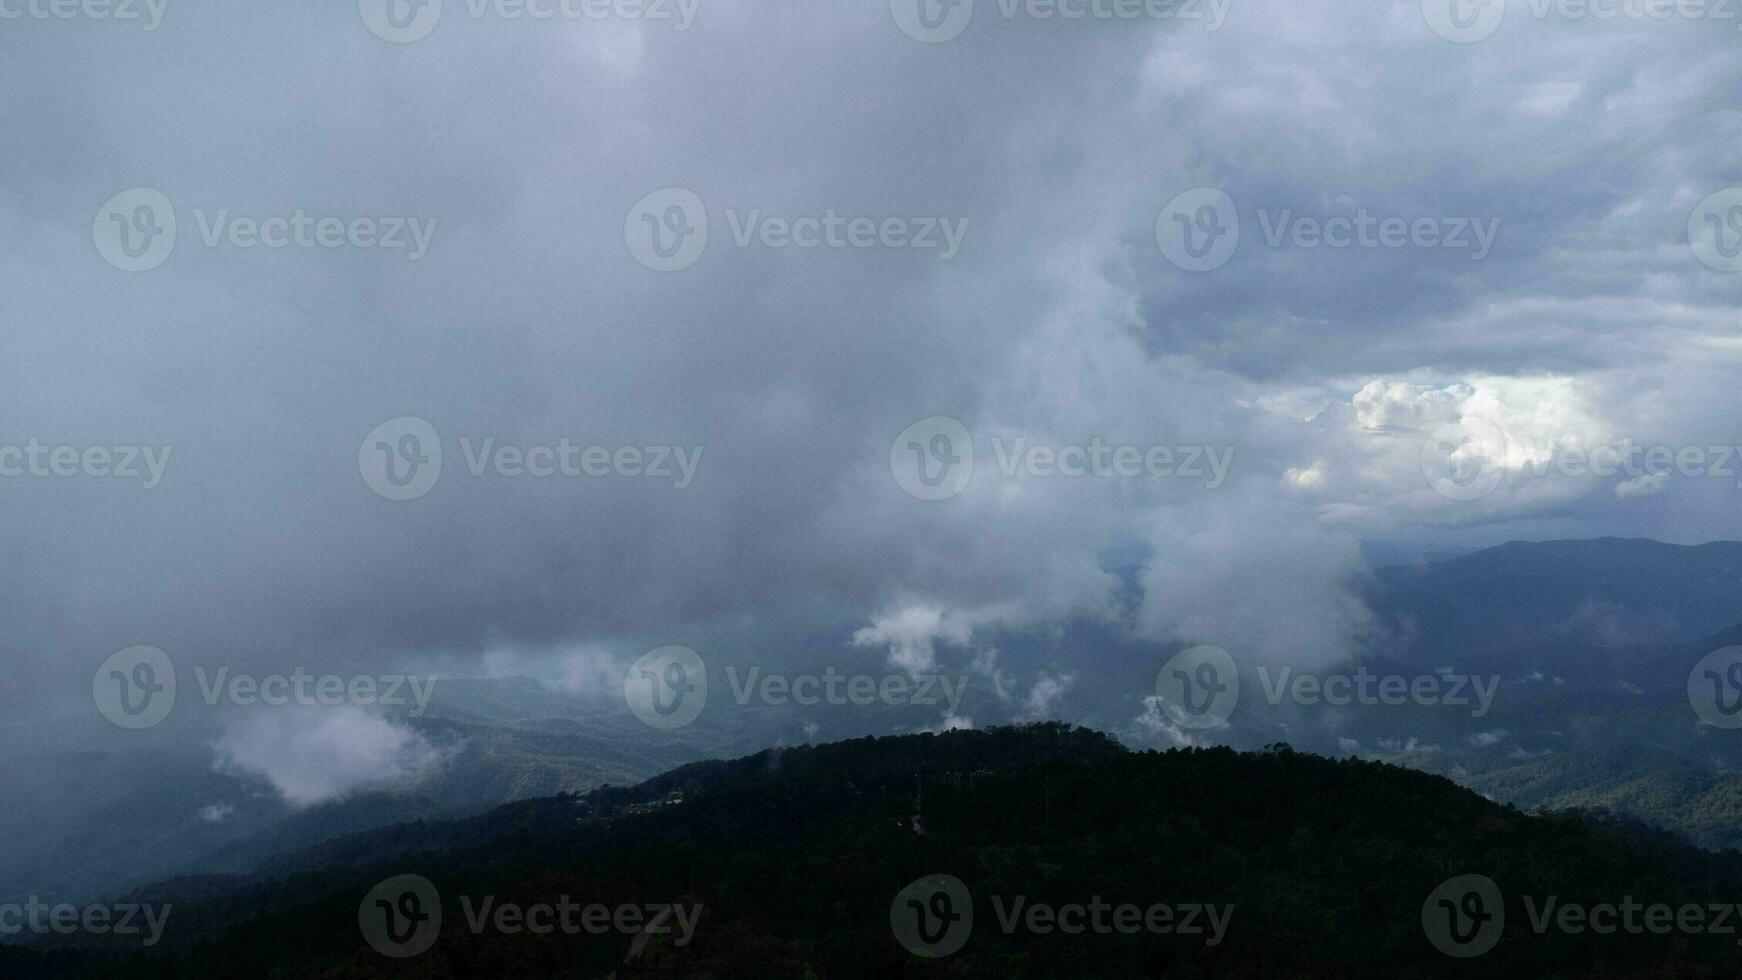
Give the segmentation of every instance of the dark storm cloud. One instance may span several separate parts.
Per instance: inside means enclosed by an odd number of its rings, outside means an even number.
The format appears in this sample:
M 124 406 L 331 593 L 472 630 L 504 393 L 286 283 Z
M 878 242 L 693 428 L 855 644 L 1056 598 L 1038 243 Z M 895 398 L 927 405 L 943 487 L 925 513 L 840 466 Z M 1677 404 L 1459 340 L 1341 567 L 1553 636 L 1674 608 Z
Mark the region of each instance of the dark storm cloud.
M 156 32 L 92 22 L 0 24 L 0 286 L 3 443 L 174 447 L 161 487 L 106 479 L 4 480 L 5 706 L 85 714 L 91 670 L 114 649 L 150 642 L 187 663 L 369 667 L 398 658 L 669 635 L 692 624 L 837 615 L 890 640 L 891 658 L 928 639 L 890 624 L 932 623 L 945 643 L 986 628 L 1116 615 L 1098 553 L 1134 541 L 1155 546 L 1138 631 L 1231 632 L 1270 655 L 1330 656 L 1363 617 L 1339 589 L 1298 590 L 1357 570 L 1356 535 L 1432 523 L 1555 515 L 1592 534 L 1626 522 L 1669 534 L 1733 534 L 1733 497 L 1676 486 L 1700 518 L 1618 506 L 1608 488 L 1579 485 L 1454 513 L 1425 492 L 1414 444 L 1376 447 L 1349 405 L 1376 379 L 1433 391 L 1469 381 L 1473 408 L 1539 419 L 1545 398 L 1602 430 L 1694 431 L 1734 406 L 1722 371 L 1692 369 L 1680 349 L 1729 363 L 1738 282 L 1698 263 L 1685 243 L 1688 214 L 1705 195 L 1736 182 L 1737 117 L 1721 111 L 1742 84 L 1733 33 L 1710 24 L 1555 25 L 1513 18 L 1493 40 L 1458 46 L 1433 35 L 1416 5 L 1237 3 L 1218 30 L 1178 21 L 1083 25 L 1001 18 L 990 2 L 956 41 L 925 46 L 897 31 L 886 4 L 796 6 L 705 2 L 687 31 L 645 21 L 497 22 L 450 0 L 439 29 L 416 44 L 390 45 L 366 31 L 353 4 L 256 10 L 176 0 Z M 1059 443 L 1233 448 L 1229 483 L 1005 477 L 985 441 L 995 437 Z M 1500 220 L 1490 252 L 1269 248 L 1256 209 Z M 703 449 L 694 480 L 469 477 L 461 440 Z M 310 213 L 433 221 L 428 251 L 206 247 L 200 226 L 221 211 L 253 217 Z M 836 213 L 965 222 L 961 250 L 737 247 L 732 224 L 752 212 L 789 218 Z M 962 419 L 980 442 L 975 482 L 949 501 L 915 501 L 890 478 L 889 442 L 912 421 L 937 414 Z M 1179 192 L 1221 186 L 1243 210 L 1241 251 L 1212 273 L 1173 268 L 1155 243 L 1156 213 Z M 106 265 L 92 241 L 92 217 L 113 194 L 144 185 L 174 201 L 181 239 L 163 267 L 130 275 Z M 445 474 L 428 495 L 398 503 L 372 493 L 357 468 L 363 436 L 400 415 L 424 418 L 444 437 Z M 707 204 L 711 241 L 693 267 L 661 275 L 637 264 L 624 242 L 624 219 L 644 194 L 686 187 Z M 1720 408 L 1654 412 L 1649 394 L 1693 383 Z M 1238 582 L 1254 561 L 1269 569 L 1235 602 L 1183 582 Z M 1349 408 L 1341 429 L 1304 422 L 1332 405 Z

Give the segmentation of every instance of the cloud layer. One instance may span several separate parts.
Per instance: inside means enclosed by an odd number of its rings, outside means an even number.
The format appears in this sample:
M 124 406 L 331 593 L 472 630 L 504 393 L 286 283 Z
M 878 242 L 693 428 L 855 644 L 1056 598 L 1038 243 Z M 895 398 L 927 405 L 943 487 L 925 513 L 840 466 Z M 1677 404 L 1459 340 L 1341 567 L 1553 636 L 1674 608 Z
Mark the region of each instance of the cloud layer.
M 113 22 L 22 23 L 0 35 L 0 177 L 1 413 L 5 445 L 174 446 L 161 487 L 110 479 L 6 478 L 2 708 L 91 720 L 88 672 L 114 649 L 149 642 L 189 664 L 370 670 L 395 659 L 598 648 L 621 661 L 656 643 L 791 626 L 882 649 L 903 670 L 973 653 L 977 631 L 1046 629 L 1073 617 L 1116 622 L 1154 641 L 1202 641 L 1264 659 L 1333 659 L 1362 633 L 1360 538 L 1465 542 L 1629 532 L 1685 541 L 1736 536 L 1735 480 L 1640 474 L 1513 479 L 1535 445 L 1735 445 L 1738 282 L 1699 260 L 1687 243 L 1690 214 L 1711 193 L 1740 184 L 1742 64 L 1731 28 L 1708 21 L 1565 22 L 1514 12 L 1491 39 L 1457 45 L 1432 32 L 1418 4 L 1234 2 L 1218 30 L 1176 19 L 1112 24 L 1005 18 L 990 3 L 953 42 L 927 46 L 901 33 L 885 3 L 792 7 L 705 0 L 687 31 L 644 20 L 504 21 L 453 3 L 428 38 L 403 46 L 378 39 L 349 5 L 252 9 L 187 0 L 149 34 Z M 468 474 L 458 439 L 514 445 L 705 446 L 694 482 Z M 298 733 L 247 729 L 226 745 L 233 763 L 306 800 L 364 785 L 424 756 L 381 723 L 346 714 L 304 734 L 367 748 L 337 777 L 264 758 L 249 746 Z M 311 215 L 434 220 L 427 256 L 358 248 L 244 248 L 200 234 L 219 212 L 260 221 L 301 209 Z M 839 215 L 967 222 L 960 249 L 739 247 L 730 228 L 751 213 L 793 220 Z M 1197 447 L 1232 454 L 1226 479 L 1003 473 L 995 447 Z M 162 267 L 129 275 L 106 264 L 92 240 L 93 214 L 117 192 L 144 185 L 173 201 L 181 236 Z M 426 496 L 396 503 L 371 491 L 356 463 L 365 434 L 400 415 L 425 418 L 442 437 L 447 468 Z M 663 187 L 690 188 L 706 205 L 713 233 L 699 262 L 668 274 L 637 264 L 623 230 L 635 202 Z M 931 415 L 959 419 L 975 440 L 974 479 L 949 500 L 915 500 L 890 474 L 895 435 Z M 1168 261 L 1155 236 L 1166 204 L 1196 187 L 1221 188 L 1239 211 L 1240 245 L 1221 268 L 1195 273 Z M 1436 492 L 1421 456 L 1438 428 L 1477 419 L 1506 430 L 1505 485 L 1467 501 Z M 1270 230 L 1306 219 L 1322 232 L 1361 217 L 1497 224 L 1488 248 L 1310 245 Z M 1144 555 L 1138 604 L 1127 610 L 1102 558 L 1118 548 Z M 1018 700 L 1041 713 L 1070 694 L 1060 673 L 1021 679 Z M 589 690 L 609 673 L 592 654 L 558 669 Z M 1481 463 L 1459 428 L 1452 467 Z

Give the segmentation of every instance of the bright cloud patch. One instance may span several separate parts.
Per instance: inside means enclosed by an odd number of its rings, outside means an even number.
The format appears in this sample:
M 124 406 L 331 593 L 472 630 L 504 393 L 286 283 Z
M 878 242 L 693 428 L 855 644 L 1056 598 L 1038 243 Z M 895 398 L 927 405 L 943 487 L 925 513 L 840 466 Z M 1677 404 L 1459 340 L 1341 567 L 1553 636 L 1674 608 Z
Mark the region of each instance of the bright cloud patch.
M 263 778 L 292 806 L 305 807 L 344 798 L 360 791 L 409 789 L 441 769 L 450 753 L 431 744 L 417 732 L 371 714 L 356 706 L 333 708 L 278 708 L 253 712 L 230 726 L 214 745 L 214 768 L 219 772 Z

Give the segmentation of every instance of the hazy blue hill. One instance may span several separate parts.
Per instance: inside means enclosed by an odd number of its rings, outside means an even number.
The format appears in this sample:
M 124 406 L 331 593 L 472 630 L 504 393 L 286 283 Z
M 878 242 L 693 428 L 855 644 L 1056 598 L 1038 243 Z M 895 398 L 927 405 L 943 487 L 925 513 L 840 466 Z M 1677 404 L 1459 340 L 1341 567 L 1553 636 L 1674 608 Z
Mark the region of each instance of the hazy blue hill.
M 1643 539 L 1605 539 L 1510 543 L 1446 561 L 1378 569 L 1377 587 L 1370 598 L 1394 636 L 1420 655 L 1442 655 L 1464 651 L 1494 654 L 1561 639 L 1600 647 L 1692 642 L 1742 622 L 1742 543 L 1725 541 L 1685 547 Z
M 1467 780 L 1467 784 L 1483 793 L 1525 807 L 1601 809 L 1625 814 L 1676 832 L 1707 848 L 1735 848 L 1742 845 L 1742 779 L 1733 773 L 1715 772 L 1693 765 L 1671 753 L 1645 748 L 1616 748 L 1609 751 L 1576 751 L 1525 761 L 1488 771 Z
M 1433 750 L 1379 756 L 1446 775 L 1497 800 L 1524 807 L 1581 808 L 1612 811 L 1682 835 L 1709 849 L 1742 847 L 1742 737 L 1703 725 L 1687 699 L 1687 679 L 1696 662 L 1713 650 L 1742 643 L 1742 627 L 1731 627 L 1690 643 L 1656 643 L 1610 648 L 1565 641 L 1507 651 L 1477 665 L 1504 676 L 1490 715 L 1480 720 L 1415 712 L 1413 729 Z
M 173 874 L 244 872 L 266 859 L 340 835 L 416 820 L 462 817 L 514 800 L 635 782 L 707 755 L 702 747 L 655 736 L 624 709 L 607 712 L 522 678 L 442 681 L 428 717 L 400 720 L 449 753 L 442 768 L 418 785 L 395 791 L 362 791 L 307 807 L 291 807 L 263 780 L 214 770 L 212 753 L 204 746 L 174 756 L 133 751 L 86 751 L 70 757 L 64 768 L 90 782 L 90 803 L 74 809 L 57 828 L 41 830 L 46 841 L 6 869 L 0 880 L 0 901 L 35 894 L 60 900 L 82 901 Z M 226 807 L 221 819 L 203 819 L 200 809 L 214 803 Z

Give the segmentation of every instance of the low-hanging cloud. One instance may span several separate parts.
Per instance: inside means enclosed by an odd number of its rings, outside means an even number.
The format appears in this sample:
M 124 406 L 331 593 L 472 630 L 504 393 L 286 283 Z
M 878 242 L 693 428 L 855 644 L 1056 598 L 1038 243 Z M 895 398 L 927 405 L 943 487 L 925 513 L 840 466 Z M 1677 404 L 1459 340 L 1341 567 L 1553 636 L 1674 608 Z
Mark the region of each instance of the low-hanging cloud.
M 290 806 L 301 808 L 342 799 L 362 791 L 407 791 L 441 770 L 451 757 L 451 751 L 432 744 L 416 731 L 354 706 L 334 707 L 290 707 L 253 711 L 234 721 L 213 745 L 215 770 L 232 775 L 260 778 L 268 783 Z

